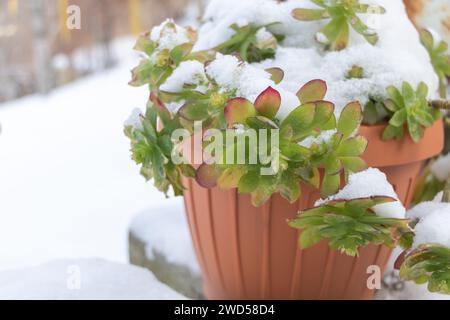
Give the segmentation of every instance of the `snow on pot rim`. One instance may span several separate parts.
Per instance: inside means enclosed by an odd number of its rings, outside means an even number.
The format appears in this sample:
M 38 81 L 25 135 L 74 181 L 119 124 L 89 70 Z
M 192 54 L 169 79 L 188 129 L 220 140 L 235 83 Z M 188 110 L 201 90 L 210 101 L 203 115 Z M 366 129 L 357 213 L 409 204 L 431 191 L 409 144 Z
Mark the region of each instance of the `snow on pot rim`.
M 320 206 L 335 200 L 349 200 L 379 196 L 385 196 L 394 198 L 397 201 L 381 204 L 373 207 L 372 209 L 378 216 L 388 218 L 404 219 L 405 217 L 406 209 L 400 201 L 391 184 L 388 182 L 385 174 L 379 170 L 374 168 L 370 168 L 364 171 L 350 175 L 348 180 L 348 184 L 338 193 L 326 199 L 321 199 L 316 202 L 314 206 Z
M 413 219 L 420 219 L 415 227 L 415 234 L 413 248 L 417 248 L 422 244 L 431 244 L 429 243 L 444 245 L 442 246 L 450 247 L 450 204 L 440 202 L 436 200 L 429 202 L 424 202 L 416 206 L 407 213 L 408 218 Z
M 285 39 L 279 45 L 274 58 L 251 64 L 246 63 L 240 68 L 245 69 L 241 81 L 235 82 L 233 88 L 237 90 L 237 95 L 253 101 L 259 93 L 270 85 L 279 91 L 284 99 L 278 117 L 282 119 L 299 104 L 295 94 L 300 87 L 312 79 L 321 79 L 327 82 L 328 92 L 326 99 L 336 104 L 335 112 L 338 117 L 344 106 L 351 101 L 359 101 L 363 106 L 372 97 L 382 100 L 387 99 L 386 88 L 391 85 L 400 86 L 405 79 L 415 87 L 423 80 L 429 87 L 429 98 L 437 97 L 438 79 L 431 65 L 428 54 L 420 42 L 418 33 L 408 18 L 402 0 L 368 0 L 363 2 L 370 4 L 378 4 L 386 8 L 386 14 L 377 16 L 379 40 L 376 45 L 367 44 L 363 38 L 351 31 L 349 47 L 341 51 L 324 51 L 322 47 L 314 38 L 315 33 L 323 26 L 324 22 L 304 22 L 295 20 L 290 13 L 295 8 L 318 8 L 308 0 L 293 0 L 279 3 L 272 0 L 225 1 L 212 0 L 204 17 L 204 24 L 199 30 L 198 38 L 193 51 L 210 49 L 231 37 L 235 32 L 228 27 L 234 23 L 243 26 L 249 24 L 260 26 L 277 23 L 267 28 L 272 32 L 284 35 Z M 237 60 L 233 62 L 230 56 L 217 55 L 219 70 L 233 74 L 239 67 Z M 284 79 L 277 87 L 270 79 L 269 75 L 262 70 L 277 66 L 285 71 Z M 349 78 L 348 73 L 354 65 L 363 68 L 363 78 Z M 171 89 L 169 84 L 173 79 L 169 78 L 166 84 L 161 89 Z M 171 108 L 175 112 L 182 104 L 177 104 Z M 216 77 L 220 78 L 221 74 L 215 73 Z M 184 70 L 183 64 L 179 67 Z
M 430 170 L 434 177 L 435 177 L 440 181 L 446 181 L 450 176 L 450 152 L 448 155 L 442 156 L 431 165 Z

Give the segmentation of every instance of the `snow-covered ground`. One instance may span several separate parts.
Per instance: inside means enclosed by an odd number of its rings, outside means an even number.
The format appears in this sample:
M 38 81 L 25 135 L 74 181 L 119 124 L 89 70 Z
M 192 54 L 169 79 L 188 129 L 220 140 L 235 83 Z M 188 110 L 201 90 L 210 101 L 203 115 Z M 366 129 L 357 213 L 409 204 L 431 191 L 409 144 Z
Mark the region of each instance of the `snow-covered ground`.
M 163 254 L 168 263 L 187 267 L 194 275 L 200 276 L 200 269 L 189 232 L 188 224 L 183 202 L 181 198 L 177 198 L 169 201 L 159 207 L 141 213 L 134 218 L 131 224 L 130 229 L 134 235 L 141 241 L 146 244 L 146 257 L 153 260 L 155 254 Z
M 75 260 L 60 260 L 47 263 L 39 266 L 11 271 L 0 272 L 0 299 L 41 299 L 76 300 L 82 299 L 95 300 L 99 299 L 106 300 L 138 299 L 149 300 L 182 300 L 186 298 L 159 282 L 151 272 L 139 267 L 111 262 L 101 259 L 79 259 Z
M 118 48 L 125 54 L 120 65 L 109 71 L 95 75 L 54 91 L 49 96 L 33 96 L 5 104 L 0 105 L 0 121 L 2 128 L 0 136 L 0 244 L 0 270 L 32 265 L 60 258 L 98 257 L 120 262 L 127 262 L 127 228 L 133 215 L 164 201 L 164 197 L 139 175 L 138 168 L 130 159 L 128 142 L 122 133 L 123 123 L 134 107 L 143 107 L 147 98 L 147 88 L 137 89 L 128 86 L 130 68 L 136 64 L 136 57 L 132 54 L 133 39 L 118 42 Z

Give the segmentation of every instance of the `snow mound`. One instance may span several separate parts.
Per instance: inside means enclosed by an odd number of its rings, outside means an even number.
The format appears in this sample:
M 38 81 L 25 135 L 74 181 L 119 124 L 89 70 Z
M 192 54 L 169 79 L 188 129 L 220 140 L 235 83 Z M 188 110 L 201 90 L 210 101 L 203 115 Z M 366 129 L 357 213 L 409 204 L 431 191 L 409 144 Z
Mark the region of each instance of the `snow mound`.
M 356 100 L 365 105 L 371 97 L 382 100 L 387 98 L 386 89 L 389 85 L 400 86 L 404 80 L 416 86 L 423 80 L 430 88 L 430 98 L 437 96 L 438 80 L 430 61 L 428 54 L 419 41 L 419 35 L 407 16 L 403 2 L 399 0 L 365 0 L 364 3 L 381 5 L 387 10 L 385 15 L 360 15 L 362 19 L 375 28 L 379 36 L 379 42 L 374 46 L 369 44 L 358 34 L 352 30 L 348 49 L 336 52 L 325 52 L 320 44 L 315 41 L 315 34 L 329 21 L 307 22 L 296 21 L 291 14 L 293 8 L 318 8 L 308 0 L 292 0 L 284 2 L 269 0 L 231 0 L 227 1 L 211 0 L 204 17 L 205 22 L 199 31 L 198 41 L 194 50 L 210 49 L 230 38 L 235 32 L 228 27 L 234 23 L 242 26 L 248 24 L 261 26 L 279 22 L 267 27 L 270 32 L 286 35 L 285 39 L 278 48 L 275 58 L 252 64 L 261 69 L 272 67 L 281 67 L 285 72 L 285 78 L 280 85 L 281 89 L 293 94 L 302 86 L 312 79 L 322 79 L 327 82 L 329 90 L 326 98 L 336 104 L 336 115 L 338 116 L 347 103 Z M 363 68 L 363 77 L 348 79 L 348 73 L 354 65 Z M 244 83 L 252 84 L 261 81 L 256 73 Z M 287 111 L 282 109 L 281 117 L 285 116 L 298 105 L 291 103 Z
M 51 262 L 35 267 L 18 270 L 5 271 L 0 273 L 0 299 L 53 300 L 123 300 L 127 299 L 150 300 L 184 300 L 185 298 L 157 280 L 151 272 L 145 269 L 134 266 L 110 262 L 100 259 L 84 259 L 80 260 L 60 260 Z
M 188 267 L 193 274 L 200 275 L 200 270 L 195 253 L 189 232 L 188 224 L 182 199 L 176 198 L 169 201 L 164 205 L 142 213 L 135 218 L 132 223 L 131 228 L 132 233 L 140 240 L 146 244 L 146 254 L 148 258 L 153 258 L 155 253 L 163 253 L 168 262 Z
M 302 146 L 309 148 L 314 144 L 320 145 L 321 144 L 329 142 L 332 137 L 337 133 L 337 130 L 333 129 L 335 130 L 328 130 L 320 132 L 319 136 L 314 137 L 312 136 L 307 138 L 299 143 Z
M 128 119 L 124 122 L 124 126 L 126 127 L 130 126 L 138 130 L 143 130 L 143 126 L 142 124 L 141 117 L 143 113 L 141 109 L 140 108 L 136 108 L 134 109 L 133 109 Z
M 312 8 L 315 7 L 309 0 L 292 0 L 285 2 L 281 2 L 270 0 L 231 0 L 227 1 L 219 0 L 210 1 L 203 18 L 204 23 L 200 30 L 199 40 L 195 47 L 196 50 L 204 50 L 214 47 L 230 38 L 235 32 L 229 28 L 233 23 L 242 26 L 249 24 L 261 26 L 277 23 L 269 28 L 271 32 L 286 35 L 285 42 L 305 47 L 309 47 L 315 45 L 314 36 L 314 30 L 318 30 L 323 24 L 323 22 L 314 22 L 310 23 L 300 22 L 294 19 L 291 14 L 292 10 L 298 7 Z
M 158 50 L 164 50 L 166 49 L 171 50 L 177 46 L 186 43 L 190 42 L 187 30 L 179 26 L 171 19 L 167 19 L 162 23 L 158 26 L 154 27 L 150 35 L 150 39 L 158 44 Z
M 182 62 L 179 66 L 160 88 L 162 91 L 173 92 L 178 92 L 182 91 L 184 85 L 199 85 L 207 81 L 206 76 L 204 70 L 204 65 L 200 62 L 193 60 Z
M 400 201 L 392 186 L 388 181 L 384 173 L 377 169 L 370 168 L 364 171 L 350 175 L 348 183 L 340 192 L 324 200 L 320 200 L 316 202 L 316 206 L 319 206 L 334 200 L 348 200 L 378 196 L 387 196 L 397 199 L 397 201 L 378 205 L 371 209 L 379 216 L 389 218 L 394 218 L 401 219 L 405 218 L 405 214 L 406 210 Z
M 436 161 L 432 164 L 430 169 L 432 174 L 439 180 L 442 181 L 446 181 L 450 176 L 450 153 L 446 155 L 441 157 Z
M 450 247 L 450 203 L 429 202 L 425 202 L 416 206 L 407 213 L 408 217 L 414 219 L 420 219 L 415 228 L 415 238 L 413 247 L 417 247 L 422 244 L 430 243 L 439 244 Z
M 282 104 L 278 116 L 283 118 L 292 110 L 300 105 L 300 103 L 296 95 L 276 85 L 271 79 L 271 75 L 267 72 L 250 64 L 241 62 L 235 56 L 229 55 L 225 55 L 218 53 L 213 61 L 208 64 L 206 68 L 200 62 L 194 61 L 189 61 L 183 62 L 165 82 L 161 87 L 161 90 L 169 92 L 181 92 L 185 85 L 195 85 L 197 91 L 201 92 L 205 91 L 206 76 L 215 81 L 223 91 L 236 93 L 236 96 L 243 97 L 253 102 L 258 96 L 262 92 L 270 86 L 279 91 L 282 98 Z M 182 106 L 182 103 L 175 103 L 169 106 L 169 109 L 175 112 Z

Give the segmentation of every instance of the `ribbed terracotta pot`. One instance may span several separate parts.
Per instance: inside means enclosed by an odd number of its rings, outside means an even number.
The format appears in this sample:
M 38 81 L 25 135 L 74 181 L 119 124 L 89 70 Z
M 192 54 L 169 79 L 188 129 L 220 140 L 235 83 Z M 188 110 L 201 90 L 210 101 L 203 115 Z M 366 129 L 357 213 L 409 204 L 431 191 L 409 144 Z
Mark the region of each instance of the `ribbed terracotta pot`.
M 362 249 L 358 258 L 352 258 L 330 250 L 325 242 L 306 250 L 299 250 L 297 243 L 299 232 L 287 226 L 286 221 L 295 217 L 298 211 L 312 206 L 319 197 L 319 192 L 304 185 L 301 199 L 296 204 L 290 204 L 279 195 L 274 195 L 266 204 L 259 208 L 252 207 L 249 195 L 239 195 L 236 190 L 224 191 L 217 189 L 204 189 L 191 179 L 185 182 L 188 188 L 184 196 L 192 238 L 203 273 L 205 294 L 210 299 L 371 299 L 375 292 L 367 288 L 367 268 L 371 265 L 378 265 L 383 270 L 390 256 L 391 250 L 383 246 L 369 246 Z M 389 180 L 394 186 L 400 198 L 406 205 L 410 203 L 416 180 L 427 159 L 439 153 L 443 147 L 443 122 L 437 122 L 432 128 L 428 129 L 420 143 L 416 144 L 408 137 L 401 141 L 382 142 L 380 139 L 384 126 L 363 127 L 361 132 L 370 142 L 364 158 L 370 166 L 379 168 L 387 174 Z

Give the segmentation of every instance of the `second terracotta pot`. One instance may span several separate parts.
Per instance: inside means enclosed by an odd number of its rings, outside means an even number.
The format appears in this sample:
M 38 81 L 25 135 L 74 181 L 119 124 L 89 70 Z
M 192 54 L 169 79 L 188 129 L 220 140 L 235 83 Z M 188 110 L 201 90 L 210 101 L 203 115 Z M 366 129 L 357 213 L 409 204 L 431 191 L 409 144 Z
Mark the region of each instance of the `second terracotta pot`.
M 202 269 L 206 296 L 210 299 L 371 299 L 375 292 L 367 287 L 367 268 L 372 265 L 379 266 L 383 270 L 390 256 L 390 249 L 383 246 L 368 246 L 362 249 L 358 258 L 349 257 L 330 250 L 325 242 L 306 250 L 297 249 L 298 232 L 287 225 L 286 221 L 295 217 L 298 211 L 311 207 L 319 197 L 319 192 L 305 186 L 300 200 L 294 204 L 290 204 L 279 195 L 275 195 L 259 209 L 252 206 L 248 195 L 239 195 L 236 190 L 224 191 L 217 189 L 204 189 L 191 179 L 185 182 L 188 188 L 184 195 L 189 224 L 196 252 Z M 380 138 L 384 126 L 362 127 L 361 132 L 369 141 L 369 146 L 364 158 L 370 166 L 381 168 L 395 188 L 401 201 L 409 206 L 417 178 L 426 160 L 441 152 L 443 145 L 443 122 L 437 122 L 432 128 L 427 129 L 424 137 L 419 144 L 414 144 L 410 138 L 399 141 L 382 142 Z

